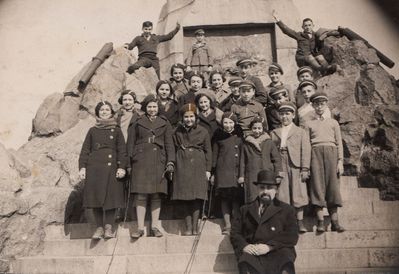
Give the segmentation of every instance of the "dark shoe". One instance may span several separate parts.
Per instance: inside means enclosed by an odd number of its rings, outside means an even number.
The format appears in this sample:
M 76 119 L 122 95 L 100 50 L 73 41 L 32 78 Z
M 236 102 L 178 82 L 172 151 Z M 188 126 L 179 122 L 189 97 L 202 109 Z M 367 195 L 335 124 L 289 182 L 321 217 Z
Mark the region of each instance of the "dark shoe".
M 299 233 L 304 233 L 308 232 L 305 226 L 304 225 L 303 220 L 299 220 L 297 221 L 298 225 L 298 229 Z
M 93 240 L 97 240 L 101 239 L 104 235 L 104 231 L 103 227 L 97 227 L 97 228 L 92 237 Z
M 345 231 L 344 227 L 343 227 L 340 225 L 339 225 L 338 221 L 331 221 L 331 231 L 337 231 L 335 232 L 341 233 Z
M 144 230 L 140 229 L 138 229 L 138 230 L 134 232 L 130 235 L 132 237 L 130 238 L 137 239 L 141 237 L 144 236 Z
M 318 220 L 317 228 L 317 232 L 321 232 L 319 233 L 325 232 L 324 221 L 325 220 Z
M 159 229 L 155 227 L 153 227 L 152 229 L 151 227 L 151 232 L 152 236 L 157 237 L 162 237 L 163 235 Z
M 105 225 L 104 239 L 107 239 L 114 238 L 114 234 L 112 230 L 112 225 L 108 224 Z

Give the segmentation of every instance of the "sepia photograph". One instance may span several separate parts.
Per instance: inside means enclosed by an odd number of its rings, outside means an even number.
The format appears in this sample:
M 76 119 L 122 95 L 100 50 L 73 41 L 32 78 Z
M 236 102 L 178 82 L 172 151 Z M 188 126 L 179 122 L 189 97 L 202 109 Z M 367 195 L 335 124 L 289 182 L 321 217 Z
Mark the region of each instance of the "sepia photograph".
M 9 274 L 389 274 L 399 274 L 399 4 L 396 0 L 100 0 L 0 0 L 0 255 L 0 273 Z

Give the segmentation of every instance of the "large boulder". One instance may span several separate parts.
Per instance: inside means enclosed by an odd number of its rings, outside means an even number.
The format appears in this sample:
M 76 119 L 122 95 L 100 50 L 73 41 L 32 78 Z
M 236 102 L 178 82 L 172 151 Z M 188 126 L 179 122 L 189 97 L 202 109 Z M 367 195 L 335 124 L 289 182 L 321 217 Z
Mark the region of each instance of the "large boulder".
M 40 136 L 51 136 L 63 133 L 77 124 L 81 118 L 85 118 L 89 114 L 94 115 L 94 109 L 97 103 L 103 100 L 107 100 L 111 102 L 116 110 L 119 106 L 117 100 L 122 90 L 126 89 L 130 89 L 136 92 L 138 100 L 142 100 L 147 94 L 156 92 L 154 91 L 155 84 L 158 79 L 153 68 L 146 69 L 142 68 L 131 75 L 125 72 L 129 65 L 133 64 L 136 60 L 130 51 L 121 47 L 114 50 L 110 56 L 96 71 L 87 85 L 83 90 L 79 85 L 79 80 L 87 68 L 89 64 L 85 65 L 82 69 L 71 81 L 67 86 L 63 93 L 55 93 L 48 96 L 40 106 L 33 121 L 33 125 L 31 137 Z
M 351 175 L 359 175 L 363 186 L 377 186 L 381 189 L 382 199 L 399 199 L 399 166 L 398 162 L 399 142 L 399 125 L 398 88 L 395 83 L 395 79 L 379 64 L 379 59 L 374 50 L 369 48 L 361 41 L 350 41 L 345 37 L 340 38 L 330 37 L 325 42 L 325 46 L 331 50 L 333 62 L 339 65 L 339 71 L 329 76 L 323 77 L 317 81 L 319 88 L 328 93 L 330 98 L 329 105 L 333 114 L 340 124 L 343 137 L 346 174 Z

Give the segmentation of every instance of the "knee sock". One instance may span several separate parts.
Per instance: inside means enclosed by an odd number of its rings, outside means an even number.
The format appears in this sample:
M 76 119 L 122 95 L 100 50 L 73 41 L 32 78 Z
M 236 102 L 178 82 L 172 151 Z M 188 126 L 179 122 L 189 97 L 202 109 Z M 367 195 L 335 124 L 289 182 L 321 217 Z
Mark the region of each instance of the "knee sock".
M 94 208 L 92 209 L 93 211 L 94 219 L 96 227 L 103 227 L 103 212 L 102 208 Z
M 331 207 L 333 208 L 328 208 L 328 210 L 330 217 L 332 221 L 338 221 L 338 216 L 337 207 Z
M 230 228 L 231 226 L 230 216 L 231 211 L 230 202 L 226 199 L 222 199 L 221 202 L 221 208 L 226 228 Z
M 137 221 L 139 230 L 144 230 L 144 224 L 146 212 L 147 198 L 141 197 L 143 196 L 138 196 L 137 198 L 136 205 Z
M 304 211 L 303 207 L 299 207 L 301 208 L 296 208 L 296 214 L 297 220 L 303 220 Z
M 316 210 L 317 219 L 320 221 L 324 220 L 324 216 L 323 209 L 322 207 L 317 207 Z
M 116 210 L 114 209 L 109 209 L 111 210 L 106 210 L 104 211 L 105 219 L 105 224 L 109 224 L 113 226 L 115 218 L 115 214 Z
M 161 207 L 161 200 L 159 197 L 151 200 L 151 210 L 152 220 L 151 227 L 158 228 L 159 226 L 159 218 Z

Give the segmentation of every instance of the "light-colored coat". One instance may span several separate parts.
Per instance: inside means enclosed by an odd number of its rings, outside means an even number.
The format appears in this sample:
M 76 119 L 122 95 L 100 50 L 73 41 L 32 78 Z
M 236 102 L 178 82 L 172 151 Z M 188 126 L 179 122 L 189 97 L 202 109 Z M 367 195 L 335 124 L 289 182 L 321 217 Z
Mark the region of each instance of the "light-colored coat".
M 307 133 L 304 129 L 300 128 L 293 124 L 290 130 L 289 130 L 286 143 L 290 159 L 294 166 L 298 168 L 304 169 L 304 168 L 309 170 L 310 166 L 311 148 L 309 137 Z M 274 142 L 279 149 L 280 147 L 281 139 L 281 135 L 282 129 L 278 128 L 271 132 L 271 137 Z

